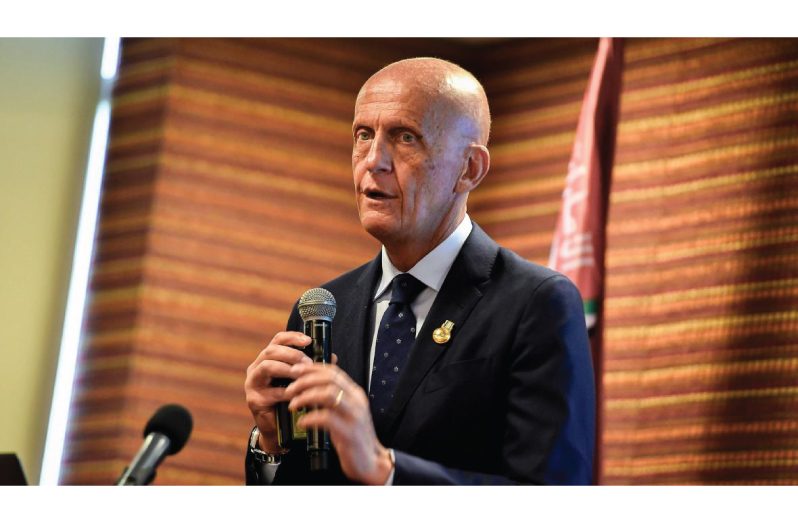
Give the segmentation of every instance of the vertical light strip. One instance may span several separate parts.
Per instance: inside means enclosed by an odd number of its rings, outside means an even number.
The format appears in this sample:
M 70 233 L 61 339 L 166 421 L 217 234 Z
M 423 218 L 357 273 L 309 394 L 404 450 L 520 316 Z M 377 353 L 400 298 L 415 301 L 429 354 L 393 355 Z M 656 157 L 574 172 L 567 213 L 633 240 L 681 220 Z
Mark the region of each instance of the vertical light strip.
M 40 485 L 57 485 L 59 480 L 79 348 L 81 343 L 83 325 L 100 199 L 111 113 L 111 96 L 118 69 L 120 38 L 105 38 L 102 58 L 100 95 L 94 118 L 87 167 L 82 196 L 64 321 L 40 478 Z

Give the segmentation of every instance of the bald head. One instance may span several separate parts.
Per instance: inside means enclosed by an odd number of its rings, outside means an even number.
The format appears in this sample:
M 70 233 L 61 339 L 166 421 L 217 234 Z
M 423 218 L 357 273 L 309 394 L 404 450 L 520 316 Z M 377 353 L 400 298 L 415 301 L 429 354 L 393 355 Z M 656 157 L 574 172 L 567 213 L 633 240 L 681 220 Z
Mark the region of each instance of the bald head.
M 406 88 L 416 90 L 428 97 L 431 103 L 458 123 L 456 127 L 467 134 L 466 138 L 481 145 L 486 145 L 489 137 L 491 121 L 488 102 L 483 88 L 479 82 L 470 72 L 451 62 L 435 58 L 423 57 L 402 60 L 388 65 L 370 77 L 363 86 L 358 97 L 358 101 L 365 91 L 382 83 L 400 83 Z

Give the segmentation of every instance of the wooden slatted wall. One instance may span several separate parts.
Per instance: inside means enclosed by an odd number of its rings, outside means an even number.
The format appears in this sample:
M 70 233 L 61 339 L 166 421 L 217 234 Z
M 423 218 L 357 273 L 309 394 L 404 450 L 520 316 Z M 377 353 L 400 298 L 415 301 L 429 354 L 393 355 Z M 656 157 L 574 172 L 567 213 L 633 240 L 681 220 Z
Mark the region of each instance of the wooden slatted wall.
M 458 46 L 441 41 L 325 40 L 148 39 L 124 41 L 122 65 L 115 95 L 107 175 L 104 187 L 86 346 L 82 354 L 62 482 L 69 484 L 111 484 L 140 445 L 142 428 L 160 404 L 178 402 L 193 413 L 195 427 L 188 446 L 161 467 L 155 484 L 242 484 L 246 438 L 252 423 L 242 395 L 245 369 L 274 333 L 283 329 L 291 308 L 302 292 L 374 257 L 379 246 L 360 227 L 355 207 L 351 171 L 351 122 L 355 96 L 361 84 L 383 64 L 430 49 L 443 56 L 453 56 Z
M 798 40 L 747 39 L 743 40 L 681 40 L 642 42 L 630 47 L 609 232 L 606 385 L 607 390 L 604 477 L 606 483 L 798 483 L 798 206 Z
M 796 484 L 798 478 L 798 171 L 798 40 L 751 39 L 628 40 L 621 115 L 608 230 L 604 415 L 602 482 L 609 484 Z M 502 57 L 506 65 L 482 75 L 495 110 L 492 174 L 474 198 L 473 214 L 497 240 L 541 264 L 546 262 L 582 95 L 595 51 L 595 41 L 554 40 L 510 43 L 490 50 L 483 60 L 486 66 Z
M 356 89 L 379 66 L 405 56 L 434 55 L 451 58 L 476 72 L 488 91 L 494 117 L 491 175 L 471 198 L 470 213 L 496 240 L 538 263 L 546 262 L 582 97 L 596 48 L 596 39 L 514 40 L 475 47 L 443 40 L 188 40 L 126 40 L 115 106 L 88 330 L 90 335 L 82 357 L 67 453 L 65 483 L 110 484 L 139 445 L 141 428 L 158 404 L 183 402 L 195 415 L 195 431 L 188 448 L 162 466 L 157 484 L 241 484 L 244 438 L 251 423 L 242 397 L 244 370 L 270 334 L 283 327 L 289 308 L 302 291 L 372 257 L 377 245 L 360 229 L 355 212 L 349 164 L 351 116 Z M 794 40 L 642 40 L 627 41 L 627 59 L 609 229 L 604 457 L 601 476 L 604 483 L 796 483 L 798 320 L 796 128 L 798 46 Z

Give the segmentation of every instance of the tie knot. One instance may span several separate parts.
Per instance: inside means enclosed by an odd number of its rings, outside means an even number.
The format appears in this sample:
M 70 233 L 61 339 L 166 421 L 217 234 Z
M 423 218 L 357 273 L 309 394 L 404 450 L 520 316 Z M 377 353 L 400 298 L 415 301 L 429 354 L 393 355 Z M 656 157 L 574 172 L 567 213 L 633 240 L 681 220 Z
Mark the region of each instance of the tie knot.
M 392 282 L 392 293 L 390 303 L 399 303 L 408 305 L 413 302 L 418 295 L 426 286 L 426 285 L 408 273 L 396 275 Z

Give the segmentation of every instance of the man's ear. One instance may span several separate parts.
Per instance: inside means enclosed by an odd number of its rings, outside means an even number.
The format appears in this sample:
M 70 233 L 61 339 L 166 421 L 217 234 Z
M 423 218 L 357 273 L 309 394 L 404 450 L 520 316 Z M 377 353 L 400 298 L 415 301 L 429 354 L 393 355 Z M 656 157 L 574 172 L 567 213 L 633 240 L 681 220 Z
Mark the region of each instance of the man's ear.
M 488 171 L 490 166 L 490 155 L 486 146 L 475 144 L 468 145 L 468 153 L 464 170 L 457 182 L 455 188 L 455 192 L 460 193 L 467 193 L 473 190 L 481 183 Z

